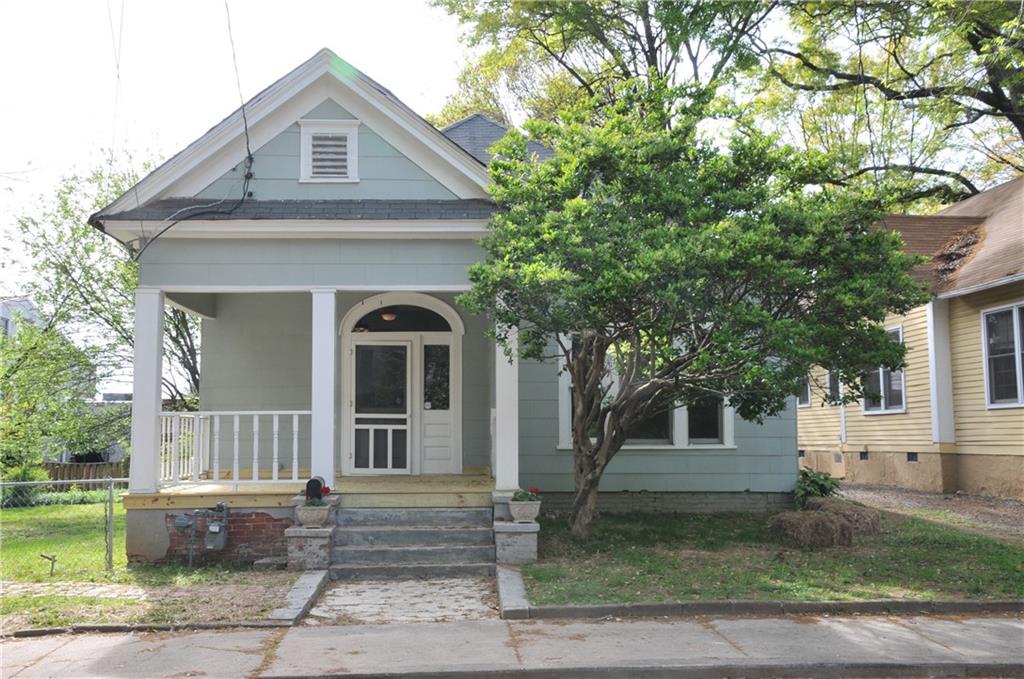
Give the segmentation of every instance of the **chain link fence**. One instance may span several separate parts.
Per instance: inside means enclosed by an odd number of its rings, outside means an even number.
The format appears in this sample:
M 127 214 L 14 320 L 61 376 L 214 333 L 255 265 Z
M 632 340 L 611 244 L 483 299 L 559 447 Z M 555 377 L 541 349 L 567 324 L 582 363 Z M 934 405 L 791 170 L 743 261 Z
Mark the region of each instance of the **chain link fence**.
M 65 481 L 15 482 L 0 482 L 0 581 L 86 580 L 109 573 L 125 565 L 125 514 L 120 498 L 127 488 L 128 478 Z

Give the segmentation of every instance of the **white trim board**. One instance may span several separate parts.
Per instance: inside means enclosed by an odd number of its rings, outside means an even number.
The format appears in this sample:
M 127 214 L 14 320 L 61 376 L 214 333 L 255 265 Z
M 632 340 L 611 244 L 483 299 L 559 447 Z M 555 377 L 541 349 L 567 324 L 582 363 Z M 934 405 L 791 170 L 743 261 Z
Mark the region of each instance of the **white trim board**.
M 292 239 L 336 238 L 348 239 L 459 239 L 478 240 L 488 235 L 487 220 L 378 220 L 190 220 L 178 223 L 161 235 L 161 239 Z M 116 220 L 106 223 L 105 230 L 111 235 L 124 241 L 150 236 L 166 226 L 166 222 L 152 221 L 126 221 Z
M 326 99 L 333 99 L 460 198 L 486 198 L 489 179 L 486 167 L 420 117 L 383 94 L 379 85 L 325 48 L 244 104 L 249 126 L 250 148 L 259 148 Z M 193 196 L 246 158 L 242 116 L 240 108 L 148 175 L 102 211 L 106 213 L 122 212 L 158 198 Z
M 334 290 L 340 292 L 399 292 L 454 293 L 467 291 L 471 288 L 470 284 L 444 285 L 349 285 L 327 286 L 320 284 L 309 284 L 307 285 L 257 285 L 251 286 L 227 285 L 142 285 L 137 289 L 178 293 L 222 293 L 226 294 L 304 292 L 311 292 L 315 290 Z
M 1020 315 L 1024 313 L 1024 298 L 1011 303 L 1003 303 L 979 310 L 979 323 L 981 335 L 982 353 L 982 365 L 984 392 L 984 402 L 987 410 L 994 410 L 1024 407 L 1024 354 L 1024 336 L 1022 336 Z M 1014 335 L 1014 353 L 1017 375 L 1017 394 L 1018 400 L 1014 402 L 992 403 L 990 397 L 989 356 L 985 318 L 988 314 L 1001 312 L 1008 310 L 1012 311 L 1011 319 Z

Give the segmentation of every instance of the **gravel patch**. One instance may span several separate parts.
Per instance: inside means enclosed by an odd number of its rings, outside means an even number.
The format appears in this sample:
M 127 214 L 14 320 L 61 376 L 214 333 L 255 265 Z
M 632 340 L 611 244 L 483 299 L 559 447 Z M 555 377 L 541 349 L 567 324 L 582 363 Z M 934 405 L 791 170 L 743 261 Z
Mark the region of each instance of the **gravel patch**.
M 932 493 L 906 489 L 855 484 L 844 484 L 842 493 L 848 499 L 885 510 L 913 515 L 955 525 L 967 526 L 998 537 L 1008 537 L 1024 540 L 1024 502 L 1009 499 L 958 493 L 952 494 Z
M 497 595 L 493 578 L 452 578 L 443 579 L 338 582 L 332 583 L 316 603 L 303 622 L 307 625 L 386 623 L 447 622 L 463 620 L 498 619 Z

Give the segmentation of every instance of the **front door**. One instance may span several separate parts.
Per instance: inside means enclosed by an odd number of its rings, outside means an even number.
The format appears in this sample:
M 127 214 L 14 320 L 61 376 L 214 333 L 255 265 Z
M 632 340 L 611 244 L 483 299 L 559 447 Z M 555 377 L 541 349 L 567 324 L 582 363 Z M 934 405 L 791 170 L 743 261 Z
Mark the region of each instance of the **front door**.
M 422 397 L 421 401 L 422 443 L 421 472 L 427 474 L 460 473 L 460 461 L 456 458 L 455 439 L 455 421 L 453 417 L 455 395 L 452 390 L 451 341 L 424 339 L 422 346 Z
M 356 473 L 410 473 L 410 434 L 412 415 L 411 380 L 411 366 L 412 342 L 386 341 L 361 342 L 354 345 L 354 401 L 352 411 L 352 463 Z

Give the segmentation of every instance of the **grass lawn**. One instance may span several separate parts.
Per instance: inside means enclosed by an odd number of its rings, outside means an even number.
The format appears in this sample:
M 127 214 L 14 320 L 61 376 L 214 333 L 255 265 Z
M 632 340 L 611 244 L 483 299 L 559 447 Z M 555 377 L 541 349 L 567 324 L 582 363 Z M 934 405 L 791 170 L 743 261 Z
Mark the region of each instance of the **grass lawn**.
M 532 603 L 540 605 L 655 602 L 728 599 L 845 600 L 884 598 L 919 599 L 983 599 L 1024 597 L 1024 547 L 922 520 L 883 513 L 883 527 L 880 534 L 859 538 L 853 547 L 805 551 L 785 548 L 767 537 L 767 515 L 740 513 L 697 515 L 606 515 L 595 521 L 592 539 L 582 544 L 570 536 L 564 519 L 542 519 L 538 563 L 523 567 L 523 574 Z
M 192 568 L 174 565 L 127 568 L 125 545 L 125 512 L 120 502 L 115 505 L 114 571 L 105 569 L 104 504 L 61 505 L 0 509 L 0 577 L 4 590 L 0 605 L 0 620 L 5 631 L 23 628 L 104 622 L 151 623 L 225 622 L 262 619 L 273 608 L 280 605 L 296 576 L 291 573 L 254 571 L 250 569 L 221 565 Z M 49 564 L 39 554 L 58 556 L 52 577 Z

